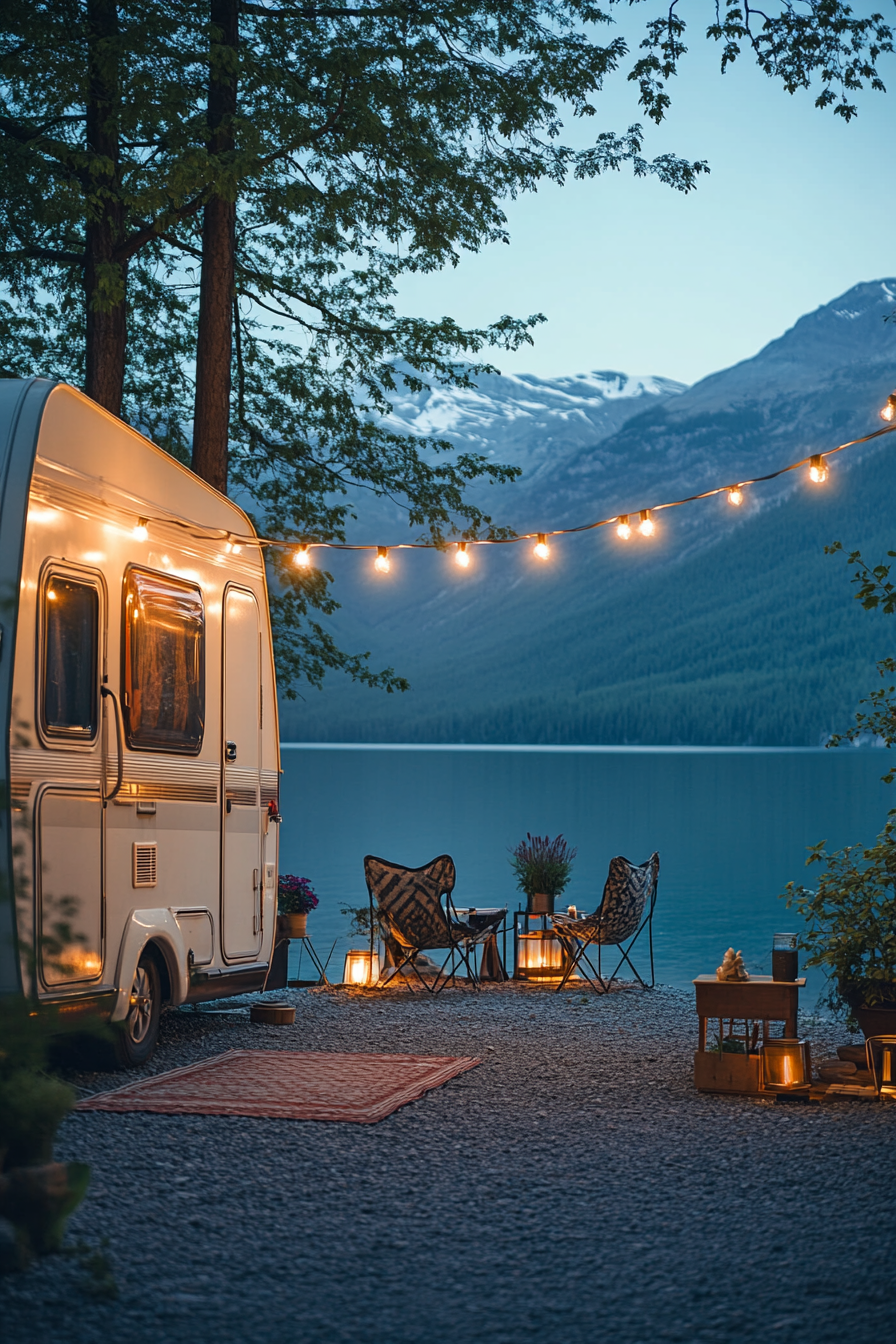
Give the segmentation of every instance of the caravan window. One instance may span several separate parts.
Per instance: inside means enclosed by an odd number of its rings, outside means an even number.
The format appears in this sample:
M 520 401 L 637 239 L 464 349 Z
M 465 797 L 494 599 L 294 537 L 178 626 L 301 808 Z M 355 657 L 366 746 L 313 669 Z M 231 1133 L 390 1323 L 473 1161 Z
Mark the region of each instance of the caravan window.
M 51 574 L 44 585 L 44 617 L 42 714 L 44 731 L 49 735 L 92 740 L 97 730 L 97 663 L 99 612 L 99 593 L 93 585 Z
M 148 571 L 129 569 L 125 586 L 125 629 L 124 708 L 129 746 L 133 747 L 196 754 L 201 749 L 204 727 L 204 611 L 200 589 L 187 582 Z

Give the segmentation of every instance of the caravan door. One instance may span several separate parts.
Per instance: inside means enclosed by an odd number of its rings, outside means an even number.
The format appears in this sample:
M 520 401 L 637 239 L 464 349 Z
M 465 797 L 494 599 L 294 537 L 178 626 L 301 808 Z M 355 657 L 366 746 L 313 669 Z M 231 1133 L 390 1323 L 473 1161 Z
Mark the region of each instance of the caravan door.
M 104 923 L 102 755 L 100 737 L 103 730 L 99 688 L 105 626 L 105 594 L 101 576 L 61 562 L 45 566 L 38 588 L 38 649 L 37 721 L 43 753 L 43 781 L 34 800 L 35 862 L 39 975 L 44 990 L 85 985 L 102 976 Z
M 222 879 L 222 936 L 224 956 L 230 961 L 257 957 L 262 943 L 262 825 L 260 799 L 261 733 L 261 621 L 256 597 L 249 591 L 230 585 L 225 590 L 223 610 Z

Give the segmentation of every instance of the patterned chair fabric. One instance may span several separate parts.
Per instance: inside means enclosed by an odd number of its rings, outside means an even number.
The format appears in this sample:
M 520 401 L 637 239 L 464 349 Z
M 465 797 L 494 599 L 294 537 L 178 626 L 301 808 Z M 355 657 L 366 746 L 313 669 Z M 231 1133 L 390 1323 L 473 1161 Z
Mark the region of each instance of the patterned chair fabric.
M 371 935 L 373 939 L 374 905 L 396 972 L 407 966 L 428 989 L 435 992 L 454 979 L 457 966 L 464 965 L 472 986 L 478 987 L 474 948 L 494 934 L 493 926 L 503 919 L 504 911 L 478 928 L 456 918 L 452 898 L 456 877 L 455 864 L 449 855 L 442 855 L 418 869 L 412 869 L 369 855 L 364 858 L 365 877 L 371 902 Z M 427 986 L 415 963 L 418 953 L 435 949 L 449 949 L 433 986 Z
M 447 917 L 441 902 L 442 895 L 450 895 L 454 888 L 456 877 L 455 864 L 449 855 L 442 855 L 420 868 L 411 869 L 371 856 L 364 858 L 365 879 L 371 898 L 375 903 L 381 920 L 396 943 L 402 948 L 416 951 L 449 947 L 452 941 Z
M 589 941 L 617 945 L 632 936 L 638 929 L 648 902 L 655 892 L 659 868 L 659 855 L 655 852 L 645 864 L 635 865 L 620 855 L 611 859 L 601 903 L 592 915 L 579 919 L 559 914 L 554 916 L 554 924 L 575 933 L 577 937 L 588 937 Z
M 557 914 L 552 917 L 554 929 L 566 947 L 570 961 L 560 987 L 566 983 L 573 970 L 583 959 L 591 966 L 587 953 L 588 946 L 597 946 L 599 958 L 601 946 L 616 945 L 623 954 L 607 985 L 612 982 L 622 965 L 626 961 L 640 983 L 645 984 L 629 959 L 628 952 L 646 924 L 649 931 L 651 971 L 651 985 L 653 981 L 652 919 L 656 896 L 660 857 L 655 851 L 645 863 L 636 866 L 620 855 L 611 860 L 601 903 L 593 914 L 580 918 Z M 600 973 L 600 959 L 596 975 L 602 987 L 606 987 Z M 628 947 L 623 949 L 621 945 L 630 939 Z

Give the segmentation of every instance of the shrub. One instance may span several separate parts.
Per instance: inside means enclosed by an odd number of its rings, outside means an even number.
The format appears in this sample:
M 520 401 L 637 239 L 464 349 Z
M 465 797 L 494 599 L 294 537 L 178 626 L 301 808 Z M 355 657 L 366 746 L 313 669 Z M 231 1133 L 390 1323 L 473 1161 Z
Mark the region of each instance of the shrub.
M 810 849 L 807 865 L 826 864 L 815 890 L 790 882 L 782 894 L 789 909 L 793 906 L 809 925 L 800 938 L 800 946 L 809 953 L 805 965 L 823 967 L 829 975 L 827 1002 L 835 1010 L 861 1002 L 871 1005 L 890 999 L 896 978 L 896 811 L 892 811 L 874 846 L 855 845 L 827 854 L 823 842 Z

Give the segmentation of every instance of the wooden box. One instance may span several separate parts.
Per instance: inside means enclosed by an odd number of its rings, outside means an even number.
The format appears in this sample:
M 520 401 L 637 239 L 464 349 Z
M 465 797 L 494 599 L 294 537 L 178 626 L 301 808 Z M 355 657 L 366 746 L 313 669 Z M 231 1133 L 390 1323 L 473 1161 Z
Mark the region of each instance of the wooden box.
M 697 1050 L 694 1056 L 694 1079 L 696 1088 L 701 1091 L 746 1094 L 760 1092 L 760 1058 L 758 1054 L 747 1055 L 724 1052 Z

